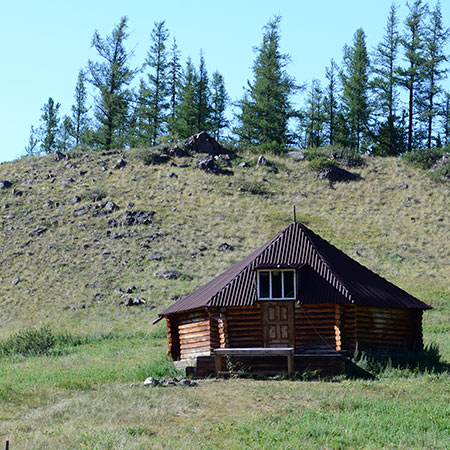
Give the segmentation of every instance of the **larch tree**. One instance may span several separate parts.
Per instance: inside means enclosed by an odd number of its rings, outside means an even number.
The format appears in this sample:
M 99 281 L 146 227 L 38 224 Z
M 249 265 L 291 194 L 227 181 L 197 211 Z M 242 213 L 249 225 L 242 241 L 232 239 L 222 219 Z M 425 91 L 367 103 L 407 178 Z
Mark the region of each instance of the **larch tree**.
M 170 53 L 170 57 L 168 63 L 168 79 L 169 107 L 168 128 L 171 135 L 176 135 L 176 123 L 179 105 L 180 105 L 180 94 L 183 82 L 183 70 L 180 62 L 181 54 L 178 48 L 175 38 L 174 37 Z
M 228 126 L 229 122 L 226 117 L 225 112 L 230 100 L 226 90 L 223 76 L 217 71 L 215 71 L 212 76 L 211 87 L 211 116 L 210 120 L 211 124 L 211 130 L 215 138 L 216 139 L 220 139 L 222 134 L 222 130 Z
M 198 131 L 198 104 L 196 100 L 196 91 L 198 82 L 198 78 L 196 70 L 190 58 L 188 57 L 184 74 L 184 80 L 180 96 L 180 104 L 178 111 L 176 125 L 176 131 L 181 138 L 187 138 Z
M 276 153 L 284 152 L 286 144 L 290 141 L 290 134 L 288 123 L 290 118 L 296 115 L 291 102 L 292 96 L 298 89 L 293 78 L 286 72 L 286 67 L 290 61 L 289 56 L 280 52 L 280 16 L 275 16 L 265 25 L 262 43 L 255 50 L 257 54 L 253 67 L 254 82 L 248 81 L 242 100 L 239 102 L 240 112 L 237 117 L 239 124 L 235 131 L 242 141 L 248 144 L 261 145 Z
M 146 66 L 150 68 L 150 72 L 148 76 L 148 96 L 147 100 L 148 106 L 149 144 L 156 145 L 160 136 L 166 132 L 167 128 L 167 113 L 169 105 L 168 98 L 169 94 L 168 77 L 168 71 L 169 67 L 168 58 L 168 53 L 166 47 L 166 43 L 169 37 L 169 33 L 165 25 L 165 21 L 155 22 L 151 36 L 152 44 L 147 56 L 146 62 Z
M 197 80 L 195 88 L 195 101 L 197 105 L 197 131 L 209 131 L 210 125 L 209 120 L 211 111 L 209 102 L 210 94 L 209 80 L 204 56 L 202 51 L 200 54 L 200 59 L 199 68 L 197 74 Z
M 129 87 L 136 73 L 129 65 L 133 52 L 128 52 L 125 48 L 125 42 L 129 35 L 126 31 L 127 27 L 127 17 L 122 17 L 119 24 L 114 28 L 110 36 L 102 38 L 96 30 L 93 36 L 91 45 L 95 48 L 101 61 L 88 61 L 89 81 L 98 90 L 95 99 L 95 116 L 98 122 L 98 129 L 96 135 L 96 142 L 102 149 L 110 149 L 114 147 L 121 147 L 126 144 L 130 105 L 132 97 L 132 92 Z
M 369 78 L 370 64 L 369 57 L 366 46 L 366 38 L 363 29 L 359 28 L 354 35 L 353 46 L 344 46 L 344 53 L 343 70 L 341 74 L 343 89 L 342 100 L 344 108 L 344 113 L 350 127 L 349 145 L 357 151 L 361 150 L 362 144 L 367 134 L 366 129 L 370 114 L 369 99 Z
M 339 87 L 339 68 L 335 61 L 332 59 L 329 67 L 326 67 L 326 73 L 327 85 L 324 94 L 324 112 L 329 145 L 333 145 L 335 139 L 336 125 L 338 109 Z
M 40 135 L 41 151 L 48 153 L 55 152 L 58 148 L 58 142 L 60 127 L 59 125 L 60 121 L 59 115 L 60 103 L 55 103 L 52 97 L 50 97 L 42 109 Z
M 323 93 L 319 79 L 313 79 L 307 96 L 306 103 L 305 117 L 306 121 L 304 125 L 306 133 L 306 142 L 308 147 L 319 147 L 323 145 L 323 131 L 325 119 L 324 112 Z
M 401 39 L 401 44 L 404 50 L 404 58 L 407 64 L 407 68 L 399 68 L 397 72 L 400 85 L 407 90 L 408 96 L 408 100 L 407 151 L 411 151 L 416 144 L 420 145 L 420 139 L 416 139 L 415 135 L 414 122 L 416 115 L 420 115 L 420 110 L 423 103 L 421 100 L 423 79 L 424 79 L 424 40 L 425 26 L 424 22 L 428 13 L 428 9 L 427 5 L 423 5 L 421 0 L 416 0 L 413 4 L 409 6 L 409 13 L 405 21 L 405 31 Z
M 424 96 L 424 106 L 422 116 L 426 123 L 426 144 L 427 148 L 432 148 L 433 132 L 433 122 L 440 110 L 440 105 L 438 100 L 443 90 L 442 82 L 447 76 L 449 69 L 444 65 L 448 60 L 445 48 L 449 38 L 449 28 L 445 28 L 443 24 L 440 4 L 438 1 L 434 8 L 430 14 L 430 20 L 425 32 L 425 38 L 424 59 L 423 63 L 424 71 L 424 84 L 423 88 Z
M 88 108 L 86 104 L 87 98 L 87 90 L 85 85 L 86 75 L 84 71 L 80 70 L 77 80 L 74 97 L 75 101 L 71 108 L 72 113 L 71 122 L 71 134 L 75 142 L 76 147 L 86 144 L 86 134 L 89 123 L 88 112 Z
M 374 114 L 377 119 L 376 129 L 372 135 L 376 143 L 374 149 L 374 153 L 379 155 L 392 156 L 398 155 L 404 150 L 403 131 L 400 126 L 400 119 L 397 114 L 398 102 L 398 82 L 397 78 L 398 66 L 398 57 L 400 45 L 400 35 L 398 30 L 397 7 L 392 3 L 389 13 L 384 35 L 382 40 L 378 45 L 375 50 L 373 58 L 373 69 L 374 77 L 371 83 L 373 92 Z

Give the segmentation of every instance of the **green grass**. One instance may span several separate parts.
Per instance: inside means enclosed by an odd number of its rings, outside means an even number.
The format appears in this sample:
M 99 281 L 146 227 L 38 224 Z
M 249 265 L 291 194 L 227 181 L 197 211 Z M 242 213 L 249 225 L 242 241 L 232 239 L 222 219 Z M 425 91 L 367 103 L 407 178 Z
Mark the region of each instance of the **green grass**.
M 290 207 L 297 205 L 297 219 L 362 263 L 435 308 L 424 313 L 424 344 L 438 346 L 444 368 L 450 360 L 450 314 L 448 282 L 449 226 L 449 191 L 447 183 L 435 183 L 424 171 L 395 158 L 364 158 L 364 163 L 351 169 L 362 176 L 360 183 L 336 183 L 333 191 L 307 167 L 308 162 L 270 155 L 271 163 L 280 169 L 276 174 L 255 165 L 257 154 L 242 152 L 231 168 L 234 175 L 213 175 L 191 168 L 191 158 L 175 159 L 190 164 L 188 168 L 171 167 L 165 164 L 145 165 L 148 150 L 125 151 L 127 167 L 110 171 L 118 156 L 78 152 L 68 165 L 49 156 L 27 158 L 0 165 L 0 179 L 11 179 L 24 196 L 14 197 L 11 189 L 0 191 L 0 348 L 6 349 L 0 357 L 0 444 L 10 438 L 12 448 L 29 449 L 67 448 L 126 449 L 163 448 L 448 448 L 449 374 L 439 369 L 370 366 L 378 371 L 378 379 L 372 381 L 337 379 L 333 382 L 307 381 L 205 380 L 194 388 L 143 388 L 142 381 L 148 376 L 171 376 L 178 373 L 166 357 L 167 347 L 164 322 L 152 327 L 151 322 L 166 305 L 208 281 L 272 237 L 292 220 Z M 107 220 L 129 210 L 155 211 L 154 225 L 108 229 Z M 73 216 L 73 210 L 95 202 L 98 194 L 120 206 L 120 210 L 107 217 Z M 18 351 L 17 340 L 43 329 L 50 330 L 52 344 L 43 352 Z M 133 285 L 147 305 L 127 308 L 121 304 L 121 290 Z M 175 269 L 184 275 L 173 281 L 154 277 L 155 272 L 165 269 Z M 232 253 L 217 250 L 223 241 L 236 248 Z M 43 226 L 49 228 L 42 235 L 30 238 L 29 233 Z M 241 186 L 264 188 L 264 193 L 241 190 Z M 149 253 L 161 253 L 161 262 L 146 258 Z M 249 169 L 236 166 L 242 159 L 251 162 Z M 79 204 L 70 203 L 74 194 L 84 198 Z M 46 200 L 58 201 L 59 206 L 44 207 Z M 76 182 L 64 184 L 70 176 Z M 178 176 L 169 179 L 169 170 Z

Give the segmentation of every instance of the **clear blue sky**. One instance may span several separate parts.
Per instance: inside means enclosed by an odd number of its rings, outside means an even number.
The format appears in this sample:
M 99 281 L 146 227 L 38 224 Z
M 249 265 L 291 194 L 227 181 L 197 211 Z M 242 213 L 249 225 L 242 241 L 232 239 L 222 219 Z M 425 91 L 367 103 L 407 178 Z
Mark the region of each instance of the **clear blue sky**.
M 165 20 L 172 37 L 176 37 L 184 62 L 189 55 L 197 66 L 201 48 L 204 52 L 209 75 L 217 69 L 224 75 L 227 90 L 234 101 L 241 97 L 246 80 L 252 77 L 251 68 L 254 58 L 253 47 L 261 42 L 262 28 L 273 14 L 281 14 L 282 52 L 290 54 L 292 61 L 287 70 L 300 82 L 309 82 L 314 78 L 322 78 L 331 58 L 341 63 L 343 45 L 351 44 L 354 33 L 359 26 L 365 30 L 369 49 L 373 49 L 382 37 L 391 0 L 320 0 L 315 2 L 303 0 L 216 1 L 212 0 L 121 1 L 115 0 L 47 0 L 37 1 L 3 1 L 0 34 L 2 65 L 0 73 L 0 161 L 11 160 L 24 154 L 24 147 L 27 143 L 31 125 L 38 125 L 42 107 L 50 96 L 62 104 L 62 113 L 69 113 L 78 72 L 88 61 L 96 56 L 89 43 L 96 28 L 103 37 L 110 32 L 123 15 L 128 17 L 130 36 L 127 43 L 128 49 L 135 49 L 134 66 L 140 65 L 144 60 L 150 44 L 150 34 L 155 21 Z M 450 26 L 450 1 L 442 1 L 443 22 Z M 403 22 L 406 12 L 405 2 L 398 1 L 400 22 Z

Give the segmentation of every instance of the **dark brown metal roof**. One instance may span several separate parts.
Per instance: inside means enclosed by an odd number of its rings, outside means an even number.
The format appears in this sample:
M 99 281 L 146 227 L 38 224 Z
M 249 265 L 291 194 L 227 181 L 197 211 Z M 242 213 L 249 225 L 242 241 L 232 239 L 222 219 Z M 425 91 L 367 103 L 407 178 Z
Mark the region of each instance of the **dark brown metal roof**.
M 255 269 L 281 266 L 282 268 L 303 266 L 300 270 L 300 286 L 297 299 L 302 303 L 330 303 L 399 308 L 431 309 L 427 305 L 355 261 L 300 223 L 294 222 L 265 244 L 202 287 L 174 303 L 161 313 L 162 316 L 203 307 L 224 306 L 248 306 L 257 302 Z

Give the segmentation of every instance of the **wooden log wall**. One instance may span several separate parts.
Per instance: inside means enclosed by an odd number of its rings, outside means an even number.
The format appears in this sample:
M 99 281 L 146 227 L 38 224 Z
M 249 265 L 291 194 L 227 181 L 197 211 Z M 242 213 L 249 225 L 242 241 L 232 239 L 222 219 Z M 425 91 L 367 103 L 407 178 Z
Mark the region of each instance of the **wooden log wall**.
M 360 307 L 359 305 L 356 309 L 356 336 L 359 349 L 384 350 L 392 350 L 396 351 L 409 350 L 422 347 L 421 324 L 421 311 L 395 308 Z
M 340 324 L 341 338 L 341 351 L 354 351 L 356 344 L 356 311 L 354 305 L 336 305 L 340 310 L 340 318 L 341 322 Z
M 228 336 L 228 344 L 224 341 L 224 347 L 238 348 L 241 347 L 263 347 L 263 337 L 262 312 L 260 303 L 249 307 L 231 308 L 226 308 L 226 322 L 225 324 L 227 333 L 223 335 L 225 340 Z
M 176 325 L 176 320 L 173 318 L 166 317 L 167 326 L 168 346 L 168 355 L 174 360 L 180 360 L 180 351 L 179 342 L 178 329 Z
M 195 311 L 177 315 L 177 327 L 179 336 L 180 356 L 181 359 L 193 358 L 200 355 L 210 355 L 210 318 L 208 313 L 204 310 L 202 311 Z
M 339 341 L 341 344 L 341 329 L 338 334 L 335 327 L 336 323 L 336 315 L 340 316 L 341 312 L 337 313 L 335 309 L 336 304 L 306 304 L 302 305 L 296 305 L 295 310 L 295 349 L 336 349 L 336 337 L 339 336 Z

